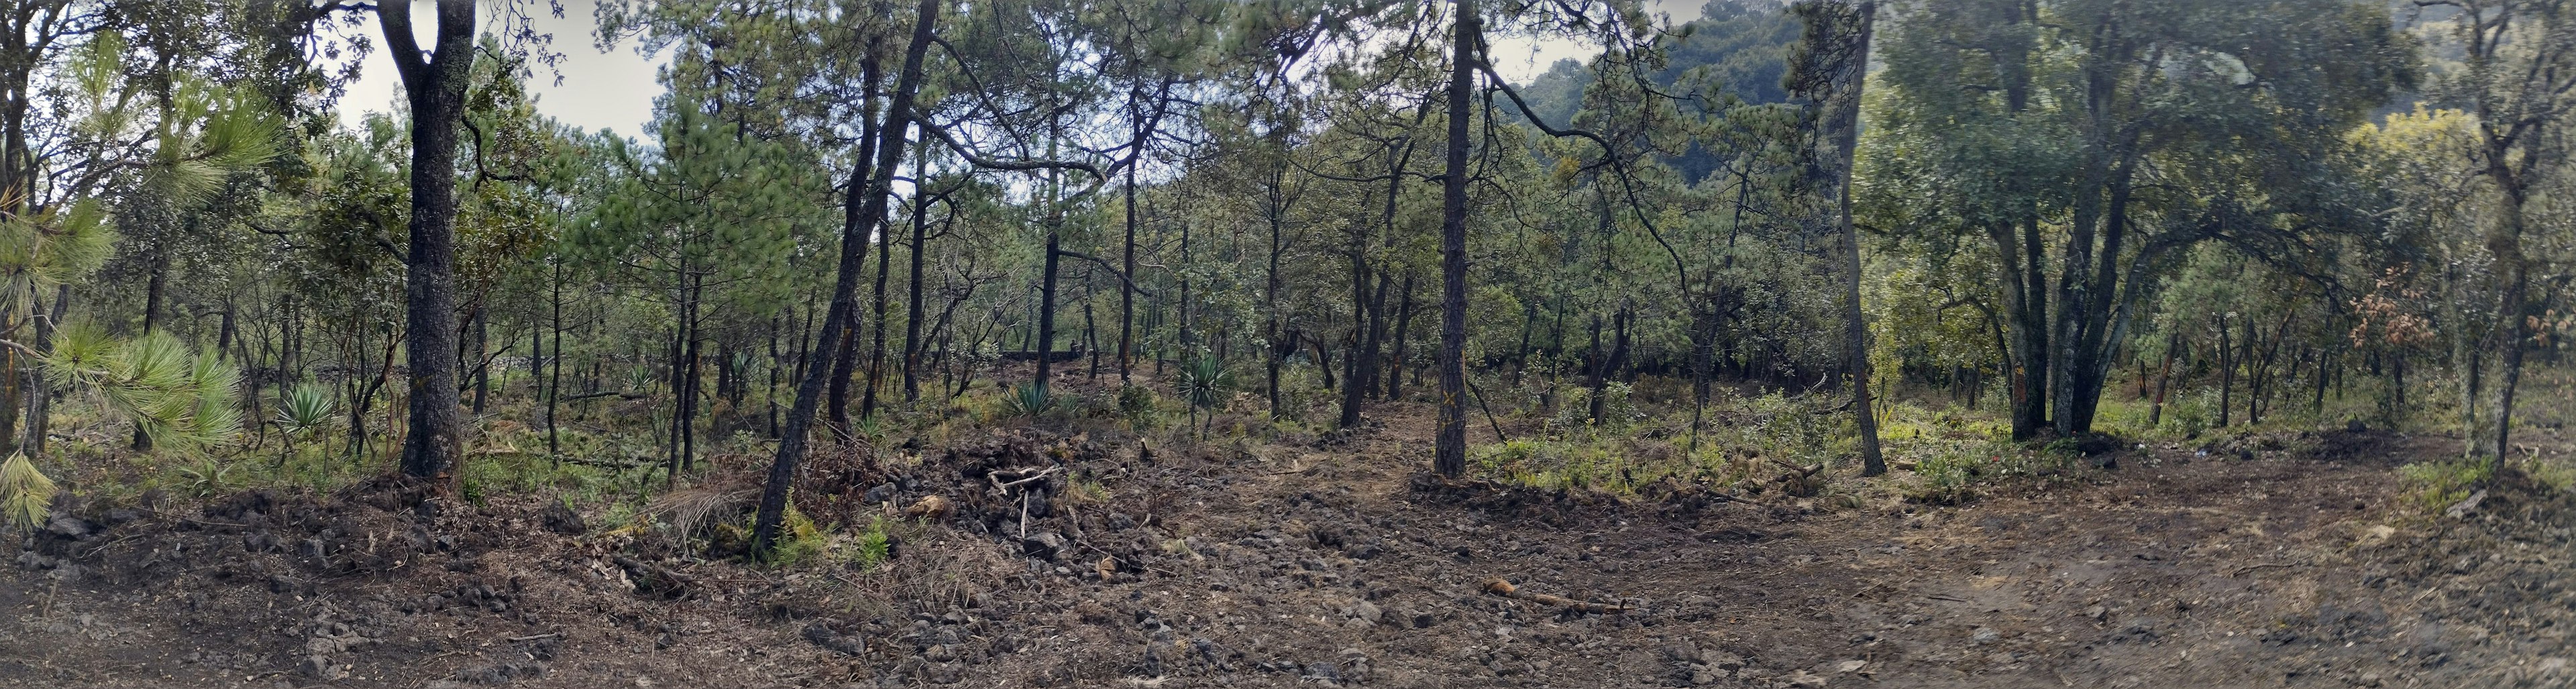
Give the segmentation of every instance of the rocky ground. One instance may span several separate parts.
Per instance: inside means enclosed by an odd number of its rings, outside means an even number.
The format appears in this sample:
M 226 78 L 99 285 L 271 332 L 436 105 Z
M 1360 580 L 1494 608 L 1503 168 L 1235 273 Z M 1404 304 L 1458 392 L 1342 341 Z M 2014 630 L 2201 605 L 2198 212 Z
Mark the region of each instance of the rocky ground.
M 1962 506 L 1910 505 L 1883 491 L 1841 501 L 1735 500 L 1688 485 L 1657 485 L 1625 499 L 1424 478 L 1425 439 L 1386 428 L 1255 446 L 1150 447 L 1128 440 L 1009 431 L 887 462 L 817 460 L 802 493 L 819 521 L 895 523 L 894 558 L 873 570 L 831 563 L 772 570 L 693 556 L 648 533 L 588 528 L 585 517 L 543 497 L 496 498 L 478 507 L 390 478 L 326 495 L 260 491 L 204 502 L 164 499 L 69 504 L 0 575 L 0 687 L 529 687 L 1154 686 L 2277 687 L 2513 687 L 2576 683 L 2566 632 L 2576 615 L 2568 548 L 2576 503 L 2516 474 L 2449 516 L 2411 504 L 2394 467 L 2456 451 L 2458 440 L 2348 430 L 2267 436 L 2224 447 L 2149 447 L 2119 451 L 2114 465 L 2014 481 Z M 741 486 L 716 484 L 691 495 L 716 513 L 739 504 Z

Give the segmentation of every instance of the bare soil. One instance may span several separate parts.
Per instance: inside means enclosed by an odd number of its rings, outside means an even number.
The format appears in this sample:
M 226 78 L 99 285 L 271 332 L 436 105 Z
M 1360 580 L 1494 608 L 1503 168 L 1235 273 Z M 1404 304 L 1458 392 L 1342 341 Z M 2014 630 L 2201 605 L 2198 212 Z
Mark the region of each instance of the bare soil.
M 1962 506 L 1908 505 L 1882 489 L 1841 508 L 1771 497 L 1745 503 L 1690 485 L 1659 485 L 1624 498 L 1428 478 L 1425 409 L 1401 409 L 1388 427 L 1254 445 L 1148 446 L 1131 439 L 1011 430 L 879 463 L 854 455 L 816 461 L 802 491 L 819 519 L 848 524 L 883 516 L 901 521 L 893 559 L 872 571 L 832 562 L 775 569 L 695 556 L 647 533 L 588 529 L 548 497 L 500 497 L 478 508 L 392 478 L 326 495 L 260 491 L 204 501 L 69 504 L 0 571 L 0 687 L 609 687 L 1098 686 L 1659 687 L 2475 687 L 2564 686 L 2571 682 L 2569 543 L 2576 503 L 2513 473 L 2458 517 L 2411 505 L 2394 467 L 2457 452 L 2457 439 L 2339 431 L 2255 437 L 2240 446 L 2131 448 L 2112 455 L 2115 466 L 2015 481 Z M 946 509 L 907 518 L 899 510 L 936 494 Z

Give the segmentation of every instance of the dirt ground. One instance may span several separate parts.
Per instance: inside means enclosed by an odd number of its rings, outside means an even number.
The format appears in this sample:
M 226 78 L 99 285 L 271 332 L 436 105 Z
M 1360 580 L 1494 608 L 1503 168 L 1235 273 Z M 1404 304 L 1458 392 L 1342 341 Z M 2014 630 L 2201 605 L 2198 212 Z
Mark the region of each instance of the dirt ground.
M 965 686 L 1785 687 L 2517 687 L 2576 683 L 2566 631 L 2576 614 L 2568 549 L 2576 502 L 2514 476 L 2454 517 L 2407 503 L 2395 466 L 2455 452 L 2459 440 L 2342 430 L 2260 437 L 2240 447 L 2151 447 L 2117 452 L 2115 466 L 2020 480 L 1959 507 L 1907 504 L 1887 494 L 1832 508 L 1784 499 L 1731 501 L 1694 486 L 1660 485 L 1627 500 L 1424 478 L 1428 439 L 1401 425 L 1272 445 L 1180 449 L 1016 430 L 919 453 L 918 464 L 816 461 L 801 498 L 842 524 L 887 514 L 902 521 L 891 561 L 871 571 L 831 563 L 778 570 L 689 557 L 649 534 L 589 528 L 556 501 L 500 497 L 478 508 L 389 479 L 327 495 L 255 492 L 204 502 L 169 499 L 67 505 L 0 573 L 0 687 L 717 687 Z M 946 508 L 915 519 L 896 511 L 934 494 Z M 2544 432 L 2541 452 L 2566 452 L 2565 442 Z

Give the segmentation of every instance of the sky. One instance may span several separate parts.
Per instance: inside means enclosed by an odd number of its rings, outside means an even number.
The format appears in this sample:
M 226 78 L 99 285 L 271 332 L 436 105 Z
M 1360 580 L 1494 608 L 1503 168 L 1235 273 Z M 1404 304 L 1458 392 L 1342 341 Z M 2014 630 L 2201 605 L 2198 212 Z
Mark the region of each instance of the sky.
M 540 64 L 530 84 L 539 112 L 591 132 L 606 128 L 628 135 L 640 135 L 652 117 L 653 100 L 665 90 L 655 79 L 658 67 L 666 61 L 637 55 L 632 40 L 605 54 L 594 47 L 594 0 L 563 0 L 563 17 L 538 16 L 537 30 L 554 35 L 551 51 L 563 55 L 560 85 L 553 74 Z M 360 78 L 336 105 L 344 126 L 354 126 L 365 112 L 391 112 L 401 90 L 397 73 L 379 38 L 361 68 Z M 415 1 L 415 31 L 423 45 L 428 45 L 436 28 L 430 0 Z M 479 13 L 487 31 L 494 28 L 488 10 Z M 365 30 L 379 31 L 371 20 Z
M 610 128 L 624 135 L 641 135 L 653 115 L 654 99 L 665 90 L 656 80 L 656 71 L 668 57 L 638 55 L 632 40 L 605 54 L 594 47 L 596 0 L 563 0 L 563 17 L 538 16 L 537 30 L 554 35 L 551 50 L 564 56 L 559 84 L 555 74 L 539 66 L 531 84 L 539 112 L 590 132 Z M 1580 41 L 1498 36 L 1492 38 L 1496 73 L 1513 82 L 1526 83 L 1560 59 L 1587 59 L 1599 49 Z M 354 126 L 366 112 L 391 112 L 400 92 L 399 78 L 379 39 L 376 50 L 367 56 L 358 79 L 337 104 L 344 126 Z M 1650 10 L 1683 20 L 1698 17 L 1700 0 L 1649 0 Z M 414 0 L 415 31 L 422 45 L 430 44 L 435 22 L 430 0 Z M 479 13 L 488 30 L 493 19 L 487 11 Z M 377 31 L 373 22 L 367 22 L 366 31 Z

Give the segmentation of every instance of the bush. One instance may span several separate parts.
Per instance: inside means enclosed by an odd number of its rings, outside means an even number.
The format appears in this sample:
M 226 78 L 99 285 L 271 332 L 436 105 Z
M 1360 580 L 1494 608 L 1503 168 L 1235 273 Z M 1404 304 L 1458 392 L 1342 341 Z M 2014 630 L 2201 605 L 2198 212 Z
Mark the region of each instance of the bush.
M 2400 467 L 2400 473 L 2418 505 L 2428 510 L 2439 510 L 2466 498 L 2469 493 L 2494 475 L 2490 460 L 2479 457 L 2466 458 L 2408 464 Z
M 1158 396 L 1149 388 L 1143 386 L 1125 385 L 1117 392 L 1116 407 L 1119 416 L 1127 422 L 1132 428 L 1140 430 L 1150 427 L 1153 423 L 1159 402 Z

